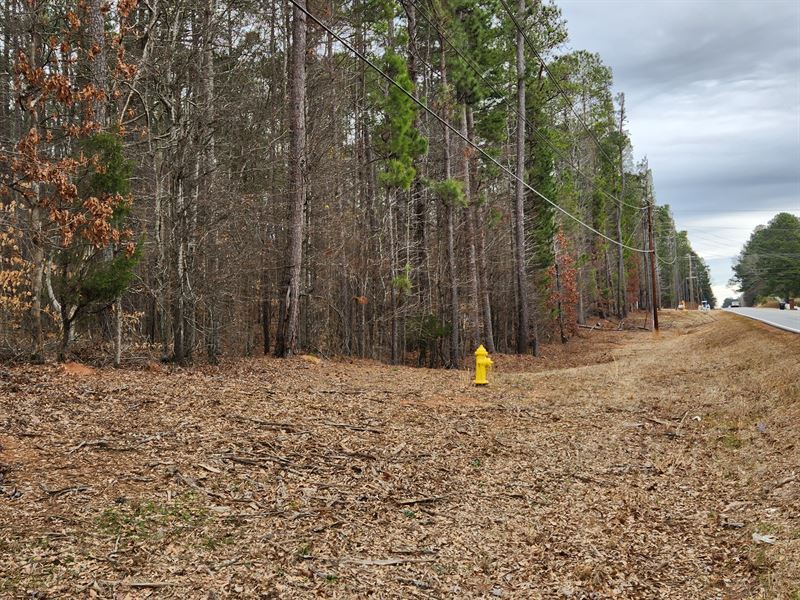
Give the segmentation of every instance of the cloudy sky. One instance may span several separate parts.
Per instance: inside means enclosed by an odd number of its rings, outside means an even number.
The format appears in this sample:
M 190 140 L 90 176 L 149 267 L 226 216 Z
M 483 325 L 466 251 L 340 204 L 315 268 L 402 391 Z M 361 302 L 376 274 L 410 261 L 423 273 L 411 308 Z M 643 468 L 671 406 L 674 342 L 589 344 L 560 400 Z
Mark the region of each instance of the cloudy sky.
M 613 70 L 616 90 L 625 92 L 630 131 L 636 160 L 646 155 L 653 171 L 657 203 L 672 205 L 678 228 L 688 230 L 692 246 L 709 264 L 718 302 L 734 293 L 727 289 L 733 259 L 756 225 L 768 222 L 777 212 L 785 211 L 800 215 L 800 2 L 777 0 L 555 0 L 567 21 L 571 48 L 597 52 Z

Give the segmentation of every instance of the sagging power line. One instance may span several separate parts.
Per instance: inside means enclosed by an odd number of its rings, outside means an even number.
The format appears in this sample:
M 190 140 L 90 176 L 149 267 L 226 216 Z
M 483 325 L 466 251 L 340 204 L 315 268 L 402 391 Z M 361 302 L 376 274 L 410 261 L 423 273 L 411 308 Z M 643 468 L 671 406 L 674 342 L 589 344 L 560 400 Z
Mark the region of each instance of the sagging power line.
M 423 18 L 453 50 L 481 80 L 489 88 L 498 96 L 506 107 L 511 110 L 514 115 L 521 117 L 527 127 L 560 158 L 566 162 L 577 173 L 588 182 L 593 182 L 593 178 L 582 170 L 530 122 L 524 114 L 520 114 L 517 108 L 508 100 L 507 95 L 495 84 L 488 79 L 481 71 L 479 66 L 470 58 L 449 38 L 420 5 L 416 0 L 409 0 L 415 9 L 419 11 Z M 618 198 L 614 195 L 598 187 L 597 191 L 619 205 L 643 211 L 647 208 L 628 203 Z
M 288 0 L 292 5 L 307 16 L 340 43 L 356 57 L 367 65 L 412 101 L 435 119 L 444 127 L 478 152 L 508 175 L 563 214 L 589 231 L 614 244 L 632 251 L 644 254 L 655 254 L 654 249 L 644 249 L 631 246 L 620 242 L 604 234 L 563 208 L 519 177 L 504 165 L 469 139 L 437 113 L 396 81 L 345 39 L 335 32 L 304 6 L 296 0 Z

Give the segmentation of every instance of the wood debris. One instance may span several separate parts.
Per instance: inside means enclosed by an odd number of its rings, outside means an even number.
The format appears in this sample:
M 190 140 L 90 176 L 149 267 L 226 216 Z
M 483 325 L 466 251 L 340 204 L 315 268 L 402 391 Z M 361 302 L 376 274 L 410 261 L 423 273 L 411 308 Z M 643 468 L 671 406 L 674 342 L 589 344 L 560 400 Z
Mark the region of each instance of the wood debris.
M 8 367 L 0 393 L 0 596 L 167 598 L 361 598 L 379 591 L 384 597 L 479 598 L 607 597 L 632 598 L 785 597 L 800 581 L 800 542 L 797 525 L 800 416 L 798 340 L 720 319 L 685 335 L 679 320 L 656 340 L 640 332 L 595 330 L 564 355 L 560 347 L 543 346 L 544 358 L 498 356 L 490 387 L 469 387 L 465 373 L 381 366 L 368 361 L 310 369 L 269 358 L 235 362 L 214 370 L 183 369 L 168 373 L 103 369 L 91 378 L 77 377 L 54 366 Z M 758 432 L 755 423 L 767 423 L 769 435 Z

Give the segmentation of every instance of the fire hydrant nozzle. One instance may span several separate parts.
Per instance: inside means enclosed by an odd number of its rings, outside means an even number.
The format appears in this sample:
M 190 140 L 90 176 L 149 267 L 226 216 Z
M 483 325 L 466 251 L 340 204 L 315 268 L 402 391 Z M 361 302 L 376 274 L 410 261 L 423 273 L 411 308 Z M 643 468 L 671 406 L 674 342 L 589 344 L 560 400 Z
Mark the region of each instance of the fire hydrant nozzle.
M 492 368 L 494 362 L 489 358 L 489 354 L 481 344 L 475 352 L 476 361 L 475 366 L 475 378 L 473 382 L 476 385 L 488 385 L 487 374 L 487 370 Z

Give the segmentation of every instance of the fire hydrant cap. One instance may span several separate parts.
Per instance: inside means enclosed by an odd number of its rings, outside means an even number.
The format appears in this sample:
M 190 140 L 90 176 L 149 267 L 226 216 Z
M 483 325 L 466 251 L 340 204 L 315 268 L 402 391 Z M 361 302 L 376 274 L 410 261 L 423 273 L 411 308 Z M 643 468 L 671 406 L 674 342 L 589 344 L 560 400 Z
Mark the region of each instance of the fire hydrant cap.
M 488 353 L 482 344 L 476 349 L 475 354 L 477 356 L 488 356 Z

